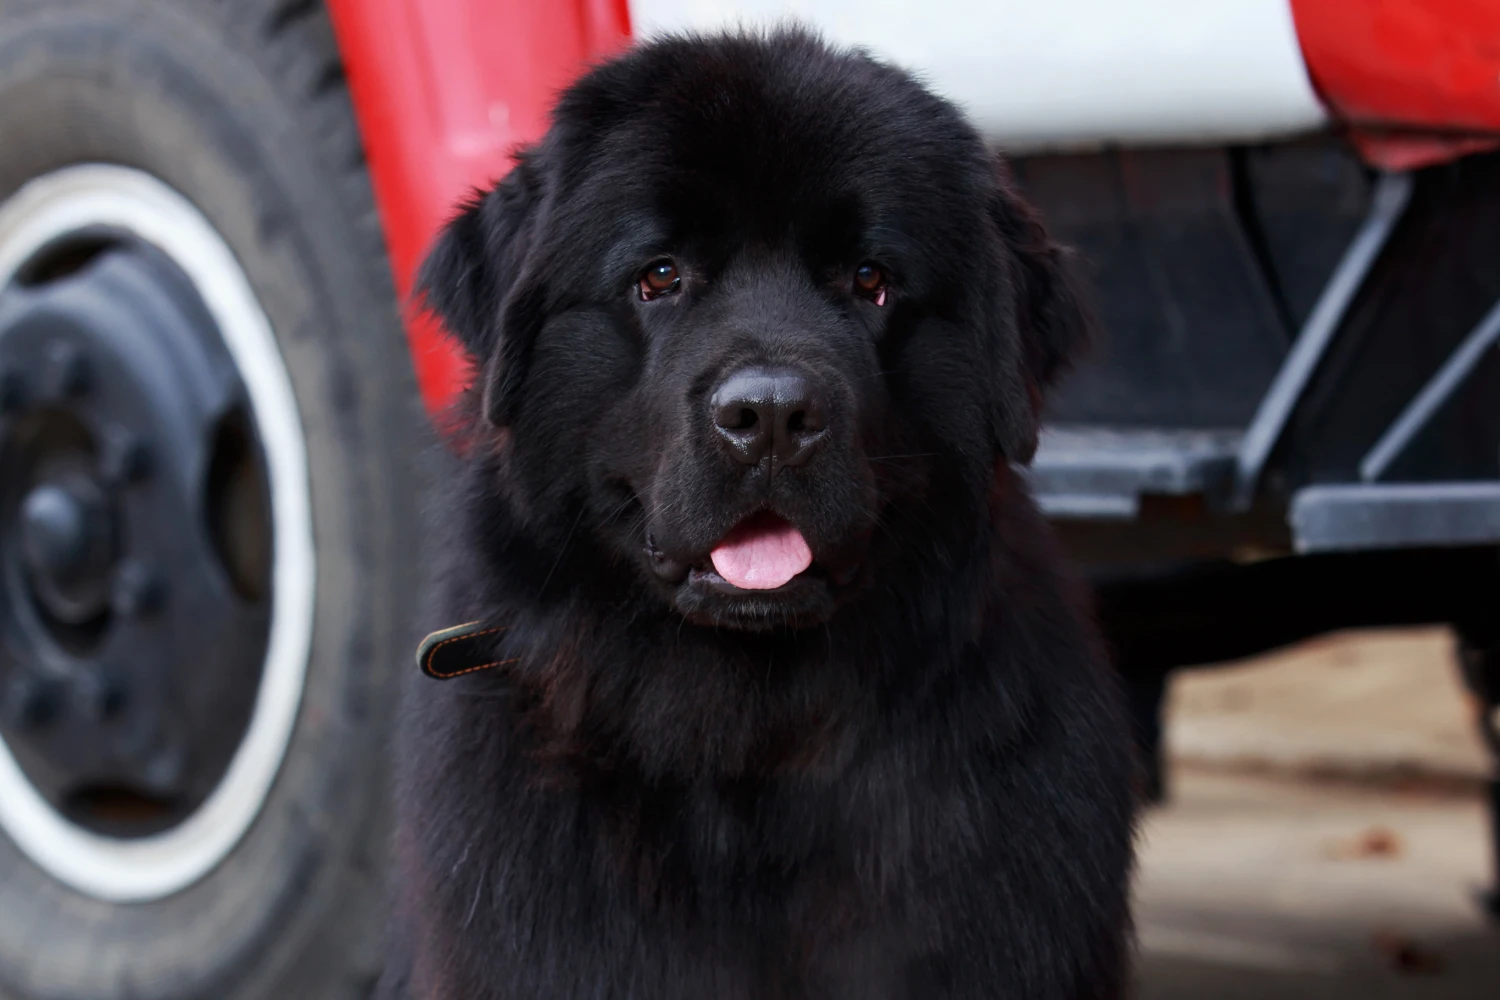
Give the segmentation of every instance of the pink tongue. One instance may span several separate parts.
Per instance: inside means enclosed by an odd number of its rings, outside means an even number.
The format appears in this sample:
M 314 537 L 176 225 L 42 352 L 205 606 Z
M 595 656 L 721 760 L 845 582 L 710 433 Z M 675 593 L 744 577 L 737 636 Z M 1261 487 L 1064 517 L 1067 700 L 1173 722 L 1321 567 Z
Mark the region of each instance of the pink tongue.
M 770 590 L 784 585 L 812 565 L 812 554 L 806 541 L 795 527 L 779 519 L 756 519 L 734 528 L 710 554 L 714 568 L 726 581 L 739 588 L 747 590 Z

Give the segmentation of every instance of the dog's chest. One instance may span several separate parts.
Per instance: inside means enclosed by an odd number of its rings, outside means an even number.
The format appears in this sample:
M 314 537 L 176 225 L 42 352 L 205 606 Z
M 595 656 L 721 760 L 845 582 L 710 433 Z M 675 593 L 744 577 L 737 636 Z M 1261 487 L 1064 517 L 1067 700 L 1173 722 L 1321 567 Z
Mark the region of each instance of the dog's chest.
M 721 1000 L 819 1000 L 916 997 L 925 935 L 914 927 L 909 898 L 875 873 L 891 874 L 891 859 L 871 856 L 870 838 L 848 822 L 831 822 L 806 803 L 763 801 L 747 812 L 744 802 L 705 797 L 662 797 L 643 809 L 583 809 L 572 843 L 536 829 L 534 842 L 511 856 L 541 859 L 546 868 L 510 873 L 493 913 L 493 939 L 506 940 L 523 930 L 531 944 L 515 960 L 528 965 L 533 957 L 567 955 L 573 960 L 536 973 L 538 983 L 572 979 L 556 996 L 587 996 L 606 983 L 639 983 L 637 995 L 670 1000 L 712 996 Z M 502 974 L 515 982 L 517 970 L 514 963 Z

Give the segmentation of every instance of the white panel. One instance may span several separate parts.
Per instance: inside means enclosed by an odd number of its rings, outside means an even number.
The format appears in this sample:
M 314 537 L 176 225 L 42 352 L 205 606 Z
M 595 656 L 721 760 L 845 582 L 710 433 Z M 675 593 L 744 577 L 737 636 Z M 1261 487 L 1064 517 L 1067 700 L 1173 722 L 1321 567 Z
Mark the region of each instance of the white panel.
M 1287 0 L 629 0 L 634 27 L 639 37 L 670 30 L 707 29 L 743 24 L 762 26 L 793 18 L 816 27 L 835 42 L 862 45 L 922 75 L 933 88 L 963 105 L 990 138 L 1013 150 L 1105 143 L 1204 142 L 1272 136 L 1318 128 L 1326 116 L 1308 81 Z

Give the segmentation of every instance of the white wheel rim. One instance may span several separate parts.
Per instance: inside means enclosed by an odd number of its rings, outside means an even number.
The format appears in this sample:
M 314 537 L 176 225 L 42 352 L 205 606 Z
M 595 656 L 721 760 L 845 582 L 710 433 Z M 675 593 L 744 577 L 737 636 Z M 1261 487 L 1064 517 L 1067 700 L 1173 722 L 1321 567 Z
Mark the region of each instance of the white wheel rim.
M 30 181 L 0 206 L 0 289 L 41 248 L 67 234 L 100 227 L 128 232 L 160 249 L 189 277 L 215 321 L 247 390 L 268 471 L 273 529 L 272 617 L 261 681 L 247 731 L 218 786 L 197 810 L 173 828 L 148 837 L 118 840 L 83 829 L 57 812 L 31 784 L 0 738 L 0 828 L 39 868 L 83 893 L 110 902 L 138 902 L 164 897 L 196 883 L 231 852 L 260 812 L 285 755 L 301 700 L 312 637 L 315 590 L 315 560 L 306 444 L 291 382 L 268 320 L 229 246 L 197 208 L 174 190 L 145 172 L 113 165 L 91 164 L 69 167 Z

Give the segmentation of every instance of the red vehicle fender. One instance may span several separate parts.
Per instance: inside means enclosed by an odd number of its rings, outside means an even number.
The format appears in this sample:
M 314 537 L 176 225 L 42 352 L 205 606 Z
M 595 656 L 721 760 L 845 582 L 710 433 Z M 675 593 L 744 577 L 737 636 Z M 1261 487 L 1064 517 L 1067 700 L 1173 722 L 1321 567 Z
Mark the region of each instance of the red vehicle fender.
M 1290 0 L 1299 40 L 1313 85 L 1336 116 L 1351 126 L 1351 137 L 1368 162 L 1387 169 L 1406 169 L 1443 161 L 1500 144 L 1500 4 L 1494 0 Z
M 450 215 L 456 202 L 475 186 L 496 181 L 510 169 L 513 150 L 542 136 L 555 95 L 593 61 L 623 48 L 630 36 L 627 0 L 327 0 L 353 102 L 420 389 L 429 413 L 439 413 L 468 379 L 466 356 L 432 318 L 412 306 L 413 275 L 435 233 Z

